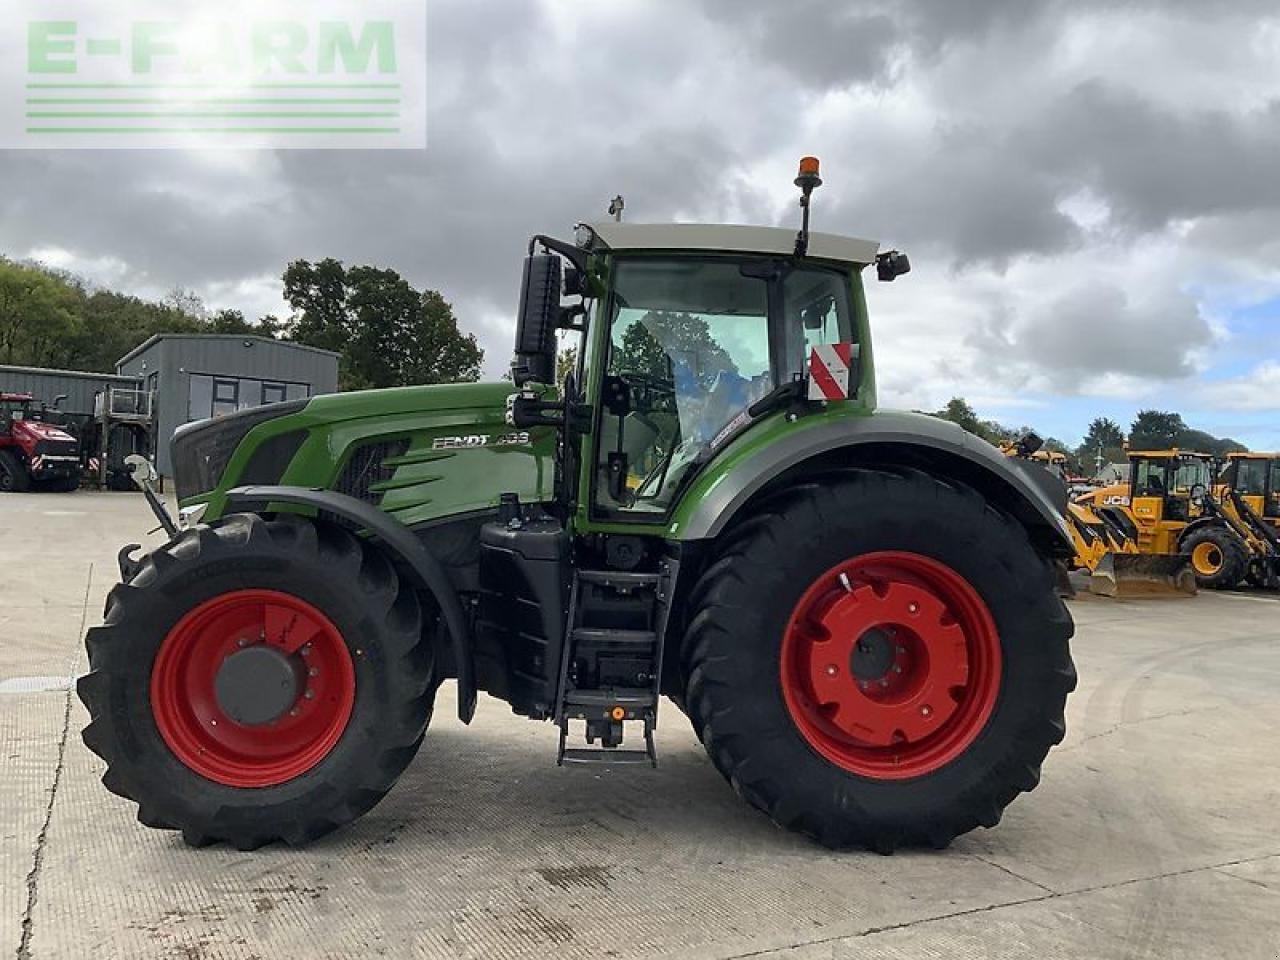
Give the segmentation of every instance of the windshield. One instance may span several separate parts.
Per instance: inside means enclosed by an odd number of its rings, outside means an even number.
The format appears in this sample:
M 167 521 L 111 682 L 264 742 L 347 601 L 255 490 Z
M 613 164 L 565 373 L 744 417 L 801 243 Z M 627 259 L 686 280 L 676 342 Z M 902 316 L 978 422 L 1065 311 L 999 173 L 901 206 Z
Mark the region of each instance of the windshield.
M 810 345 L 851 340 L 846 277 L 838 272 L 818 269 L 792 270 L 758 262 L 748 265 L 732 260 L 651 259 L 622 260 L 616 269 L 610 319 L 610 353 L 598 457 L 600 503 L 608 509 L 634 513 L 664 514 L 682 479 L 705 451 L 746 423 L 746 410 L 778 385 L 802 372 Z M 770 339 L 770 283 L 781 284 L 782 340 L 775 346 Z
M 1146 459 L 1138 461 L 1135 475 L 1134 496 L 1164 497 L 1168 494 L 1188 494 L 1194 486 L 1201 485 L 1207 487 L 1211 480 L 1211 464 L 1204 459 L 1181 458 L 1177 459 Z

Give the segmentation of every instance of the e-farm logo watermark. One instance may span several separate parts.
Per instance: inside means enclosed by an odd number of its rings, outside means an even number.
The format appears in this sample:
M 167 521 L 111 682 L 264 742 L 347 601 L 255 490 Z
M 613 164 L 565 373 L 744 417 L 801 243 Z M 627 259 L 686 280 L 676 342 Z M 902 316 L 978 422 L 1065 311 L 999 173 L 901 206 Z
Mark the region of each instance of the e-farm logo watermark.
M 425 0 L 171 0 L 128 0 L 106 4 L 98 0 L 19 0 L 9 7 L 11 28 L 0 32 L 0 148 L 423 148 L 426 144 Z

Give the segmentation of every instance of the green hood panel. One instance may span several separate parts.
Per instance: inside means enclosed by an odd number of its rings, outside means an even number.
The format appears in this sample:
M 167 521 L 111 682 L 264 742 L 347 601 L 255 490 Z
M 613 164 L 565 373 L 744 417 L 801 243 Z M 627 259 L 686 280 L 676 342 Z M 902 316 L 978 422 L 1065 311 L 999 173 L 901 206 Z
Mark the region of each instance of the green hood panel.
M 286 485 L 339 490 L 368 500 L 407 526 L 494 507 L 503 492 L 516 492 L 524 502 L 548 501 L 553 495 L 556 438 L 552 429 L 514 430 L 505 423 L 505 403 L 514 387 L 502 383 L 435 385 L 317 396 L 299 412 L 269 420 L 252 429 L 237 448 L 215 490 L 183 503 L 208 502 L 205 519 L 216 519 L 225 508 L 225 491 L 247 483 L 273 482 L 271 478 L 246 473 L 258 448 L 274 438 L 304 430 L 305 438 L 276 482 Z

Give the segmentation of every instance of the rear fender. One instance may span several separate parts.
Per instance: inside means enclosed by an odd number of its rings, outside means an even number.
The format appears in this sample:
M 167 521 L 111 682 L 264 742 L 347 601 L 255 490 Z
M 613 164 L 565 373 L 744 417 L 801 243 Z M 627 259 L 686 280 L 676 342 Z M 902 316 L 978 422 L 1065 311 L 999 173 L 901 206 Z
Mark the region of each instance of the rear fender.
M 679 526 L 672 530 L 680 540 L 710 539 L 719 535 L 754 496 L 779 487 L 799 476 L 830 469 L 863 466 L 910 466 L 967 484 L 1020 521 L 1039 550 L 1057 558 L 1075 555 L 1065 516 L 1068 492 L 1064 483 L 1037 464 L 1005 457 L 994 447 L 952 423 L 925 415 L 885 411 L 866 415 L 814 417 L 808 426 L 803 419 L 765 445 L 752 447 L 741 456 L 727 456 L 718 470 L 715 461 L 693 486 L 677 512 Z
M 1239 536 L 1223 518 L 1211 516 L 1198 519 L 1187 525 L 1178 536 L 1177 543 L 1179 550 L 1188 537 L 1196 531 L 1212 527 L 1220 528 L 1226 530 L 1234 535 Z
M 333 491 L 284 486 L 246 486 L 230 489 L 226 495 L 228 509 L 252 512 L 264 512 L 272 509 L 271 504 L 286 504 L 332 514 L 366 532 L 407 569 L 417 582 L 417 586 L 431 594 L 439 605 L 448 633 L 448 643 L 458 676 L 458 716 L 465 723 L 469 723 L 476 709 L 477 695 L 472 655 L 473 646 L 470 629 L 459 598 L 444 565 L 409 529 L 367 502 Z

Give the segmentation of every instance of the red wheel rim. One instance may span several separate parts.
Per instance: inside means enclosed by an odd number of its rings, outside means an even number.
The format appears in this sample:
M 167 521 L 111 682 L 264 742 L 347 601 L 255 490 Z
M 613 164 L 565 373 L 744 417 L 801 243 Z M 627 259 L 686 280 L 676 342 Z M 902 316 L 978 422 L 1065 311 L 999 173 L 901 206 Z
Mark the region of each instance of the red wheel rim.
M 876 552 L 845 561 L 824 572 L 799 599 L 787 624 L 781 650 L 781 684 L 786 706 L 799 732 L 820 755 L 850 773 L 877 779 L 906 779 L 935 772 L 965 751 L 985 727 L 999 695 L 1002 658 L 998 632 L 987 606 L 967 580 L 942 563 L 912 552 Z
M 340 632 L 318 608 L 290 594 L 269 590 L 238 590 L 214 597 L 188 612 L 166 635 L 153 666 L 150 688 L 152 709 L 158 730 L 172 752 L 186 766 L 210 780 L 230 786 L 250 788 L 272 786 L 298 777 L 320 763 L 340 740 L 352 713 L 356 691 L 353 661 Z M 259 644 L 273 648 L 297 665 L 298 697 L 277 719 L 247 725 L 230 718 L 221 705 L 215 687 L 219 671 L 233 654 Z

